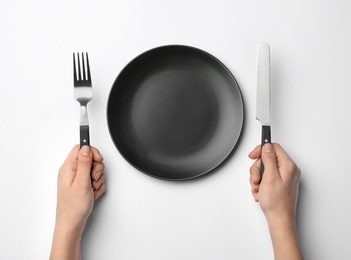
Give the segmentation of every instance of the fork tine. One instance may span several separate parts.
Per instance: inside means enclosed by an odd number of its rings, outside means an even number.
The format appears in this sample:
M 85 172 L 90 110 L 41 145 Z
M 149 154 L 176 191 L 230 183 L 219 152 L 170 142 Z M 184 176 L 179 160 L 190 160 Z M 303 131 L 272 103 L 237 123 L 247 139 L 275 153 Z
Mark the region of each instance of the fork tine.
M 82 79 L 81 73 L 81 69 L 80 60 L 79 53 L 77 53 L 77 57 L 78 67 L 78 80 L 81 81 Z
M 85 84 L 91 85 L 91 78 L 89 61 L 87 52 L 80 52 L 82 53 L 76 52 L 78 53 L 73 53 L 73 57 L 74 77 L 74 84 L 77 86 L 82 86 Z
M 77 81 L 77 77 L 76 66 L 75 57 L 75 53 L 73 53 L 73 60 L 74 74 L 74 83 L 78 82 Z
M 89 63 L 88 54 L 86 51 L 86 59 L 87 73 L 87 80 L 90 81 L 91 81 L 90 68 Z
M 84 60 L 84 54 L 82 51 L 81 55 L 82 69 L 82 80 L 86 80 L 86 73 L 85 64 L 86 62 Z

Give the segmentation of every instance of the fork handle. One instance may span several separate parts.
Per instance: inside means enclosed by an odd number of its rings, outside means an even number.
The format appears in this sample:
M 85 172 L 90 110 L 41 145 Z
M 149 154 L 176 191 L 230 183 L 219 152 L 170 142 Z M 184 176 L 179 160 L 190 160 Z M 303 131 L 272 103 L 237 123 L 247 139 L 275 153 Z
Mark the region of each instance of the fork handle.
M 83 145 L 87 145 L 90 146 L 89 129 L 89 125 L 81 125 L 80 128 L 80 147 L 85 146 Z

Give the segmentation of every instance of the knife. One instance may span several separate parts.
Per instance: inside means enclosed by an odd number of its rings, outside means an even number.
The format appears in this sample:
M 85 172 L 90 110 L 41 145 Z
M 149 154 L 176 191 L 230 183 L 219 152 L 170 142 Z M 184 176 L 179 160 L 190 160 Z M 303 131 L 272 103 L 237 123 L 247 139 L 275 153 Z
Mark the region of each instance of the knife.
M 266 143 L 271 143 L 271 125 L 270 90 L 270 46 L 266 43 L 262 43 L 258 45 L 257 54 L 257 79 L 256 114 L 256 119 L 260 121 L 262 125 L 262 130 L 261 147 Z M 260 172 L 261 178 L 264 171 L 264 166 L 261 160 Z

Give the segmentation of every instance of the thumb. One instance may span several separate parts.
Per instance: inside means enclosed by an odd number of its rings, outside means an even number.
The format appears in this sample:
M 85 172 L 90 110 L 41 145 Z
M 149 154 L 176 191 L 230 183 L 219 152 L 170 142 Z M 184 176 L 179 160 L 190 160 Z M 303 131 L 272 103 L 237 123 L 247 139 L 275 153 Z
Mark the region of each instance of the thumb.
M 80 149 L 78 157 L 78 162 L 76 178 L 75 180 L 80 183 L 87 184 L 91 185 L 91 178 L 92 158 L 92 151 L 90 146 L 84 146 Z
M 279 173 L 277 165 L 277 160 L 273 145 L 270 143 L 266 143 L 262 148 L 261 156 L 262 162 L 264 165 L 264 175 L 262 176 L 271 177 L 275 177 L 280 174 Z

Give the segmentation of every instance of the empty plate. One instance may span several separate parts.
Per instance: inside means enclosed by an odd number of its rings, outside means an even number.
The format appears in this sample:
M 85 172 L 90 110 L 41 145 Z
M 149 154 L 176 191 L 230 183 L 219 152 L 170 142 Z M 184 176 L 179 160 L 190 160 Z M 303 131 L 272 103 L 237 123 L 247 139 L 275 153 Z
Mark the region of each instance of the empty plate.
M 244 119 L 244 110 L 243 101 L 239 86 L 230 71 L 217 59 L 208 53 L 193 47 L 178 45 L 169 45 L 152 49 L 140 55 L 133 60 L 123 69 L 114 82 L 108 99 L 107 112 L 108 125 L 111 137 L 115 145 L 121 154 L 129 163 L 142 172 L 157 178 L 169 180 L 185 180 L 200 176 L 211 171 L 222 163 L 231 153 L 235 147 L 240 137 Z

